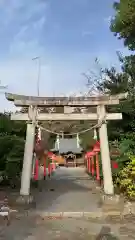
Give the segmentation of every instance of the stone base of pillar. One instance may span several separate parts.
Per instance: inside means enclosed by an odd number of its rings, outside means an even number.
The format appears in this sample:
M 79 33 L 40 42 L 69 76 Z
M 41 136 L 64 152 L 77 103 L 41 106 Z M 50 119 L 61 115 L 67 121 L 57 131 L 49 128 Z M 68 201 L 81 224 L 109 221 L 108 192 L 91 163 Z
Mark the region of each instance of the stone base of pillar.
M 25 204 L 29 205 L 33 203 L 34 203 L 34 197 L 32 195 L 24 196 L 20 195 L 16 200 L 16 203 L 20 205 L 27 205 Z
M 123 211 L 124 207 L 124 198 L 118 195 L 102 195 L 101 200 L 101 206 L 104 212 L 105 211 L 121 211 L 119 212 Z

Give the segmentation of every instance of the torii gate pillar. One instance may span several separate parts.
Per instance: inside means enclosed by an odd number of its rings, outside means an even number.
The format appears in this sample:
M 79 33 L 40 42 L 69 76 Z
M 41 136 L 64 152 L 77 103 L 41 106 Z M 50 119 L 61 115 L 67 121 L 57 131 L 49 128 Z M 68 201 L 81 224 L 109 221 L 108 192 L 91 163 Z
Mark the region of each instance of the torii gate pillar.
M 26 201 L 29 201 L 30 189 L 30 185 L 32 169 L 33 151 L 34 147 L 35 133 L 36 120 L 37 112 L 37 108 L 35 107 L 29 106 L 28 112 L 29 118 L 30 119 L 32 119 L 27 122 L 27 125 L 26 137 L 24 153 L 23 165 L 21 181 L 21 185 L 20 194 Z
M 30 186 L 31 176 L 32 168 L 33 150 L 34 146 L 35 132 L 35 124 L 33 123 L 27 123 L 27 127 L 26 138 L 24 154 L 23 167 L 22 171 L 21 184 L 20 195 L 25 197 L 29 196 L 30 192 Z
M 105 194 L 109 195 L 113 195 L 114 193 L 114 189 L 112 177 L 111 165 L 110 156 L 108 140 L 107 128 L 106 119 L 99 128 L 99 132 L 100 142 L 101 150 L 102 168 L 103 172 L 104 190 Z M 97 112 L 99 116 L 99 121 L 105 118 L 106 114 L 105 106 L 103 105 L 101 105 L 97 107 Z

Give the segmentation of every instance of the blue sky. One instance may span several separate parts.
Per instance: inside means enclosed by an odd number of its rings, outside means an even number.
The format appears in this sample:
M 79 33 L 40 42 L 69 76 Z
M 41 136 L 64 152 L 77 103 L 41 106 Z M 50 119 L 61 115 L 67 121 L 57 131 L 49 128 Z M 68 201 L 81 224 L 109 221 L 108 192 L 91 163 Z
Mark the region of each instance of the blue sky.
M 19 94 L 36 95 L 37 67 L 37 62 L 31 59 L 36 56 L 41 56 L 40 95 L 44 96 L 49 95 L 59 95 L 76 93 L 85 90 L 86 78 L 85 80 L 81 73 L 95 69 L 94 60 L 97 56 L 103 66 L 115 65 L 119 67 L 116 55 L 116 51 L 120 51 L 127 55 L 128 51 L 123 46 L 123 42 L 115 38 L 109 29 L 109 23 L 110 17 L 114 14 L 112 6 L 113 0 L 40 0 L 0 0 L 0 79 L 2 83 L 8 85 L 8 91 L 14 92 Z M 7 102 L 2 94 L 0 96 L 0 110 L 9 109 L 13 106 Z

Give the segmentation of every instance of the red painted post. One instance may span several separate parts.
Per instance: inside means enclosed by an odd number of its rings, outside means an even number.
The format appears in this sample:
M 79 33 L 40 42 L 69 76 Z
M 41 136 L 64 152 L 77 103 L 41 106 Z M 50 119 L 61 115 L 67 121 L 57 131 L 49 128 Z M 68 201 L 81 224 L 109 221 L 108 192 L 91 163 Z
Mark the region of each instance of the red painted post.
M 89 174 L 89 158 L 87 158 L 87 171 Z
M 87 171 L 89 174 L 89 157 L 87 160 Z
M 96 178 L 98 182 L 100 180 L 100 176 L 99 165 L 98 152 L 96 155 Z
M 92 176 L 94 176 L 94 170 L 95 172 L 94 167 L 94 156 L 91 157 L 92 170 Z
M 51 175 L 51 164 L 49 162 L 48 167 L 48 176 L 50 179 Z
M 44 181 L 46 178 L 46 157 L 44 157 Z
M 93 152 L 95 152 L 96 158 L 96 178 L 99 182 L 100 178 L 100 174 L 99 163 L 98 154 L 100 151 L 100 143 L 101 142 L 97 141 L 94 147 Z
M 35 164 L 34 178 L 34 180 L 36 180 L 37 182 L 38 178 L 38 168 L 39 162 L 38 164 L 38 159 L 36 159 Z
M 88 161 L 88 172 L 91 173 L 91 158 L 89 158 Z
M 89 160 L 89 171 L 91 174 L 91 157 Z

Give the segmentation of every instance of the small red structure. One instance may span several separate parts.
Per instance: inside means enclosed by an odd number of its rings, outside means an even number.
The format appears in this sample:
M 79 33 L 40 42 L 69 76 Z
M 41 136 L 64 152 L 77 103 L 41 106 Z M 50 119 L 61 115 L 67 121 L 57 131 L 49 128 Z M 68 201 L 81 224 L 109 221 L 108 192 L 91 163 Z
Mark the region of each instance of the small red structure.
M 98 154 L 100 151 L 100 143 L 98 140 L 94 146 L 93 151 L 94 152 L 96 153 L 96 178 L 98 182 L 100 179 L 100 175 L 99 162 Z
M 94 159 L 94 155 L 91 159 L 91 163 L 92 167 L 91 165 L 91 171 L 93 177 L 95 172 Z
M 96 153 L 100 152 L 100 143 L 101 142 L 97 141 L 94 146 L 93 151 Z
M 119 167 L 117 162 L 115 161 L 111 161 L 112 165 L 113 170 L 114 169 L 118 169 L 118 167 Z
M 95 172 L 94 167 L 94 158 L 95 154 L 92 150 L 91 152 L 87 152 L 86 154 L 88 163 L 87 166 L 88 173 L 89 172 L 91 172 L 93 176 L 94 174 L 94 170 Z
M 87 152 L 87 158 L 91 158 L 91 157 L 95 156 L 95 154 L 92 150 L 91 152 Z
M 53 154 L 52 152 L 48 152 L 48 157 L 50 157 L 51 158 Z

